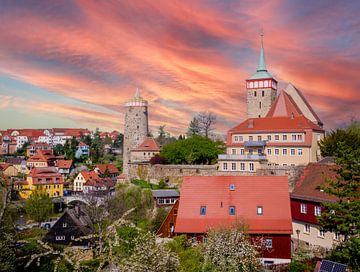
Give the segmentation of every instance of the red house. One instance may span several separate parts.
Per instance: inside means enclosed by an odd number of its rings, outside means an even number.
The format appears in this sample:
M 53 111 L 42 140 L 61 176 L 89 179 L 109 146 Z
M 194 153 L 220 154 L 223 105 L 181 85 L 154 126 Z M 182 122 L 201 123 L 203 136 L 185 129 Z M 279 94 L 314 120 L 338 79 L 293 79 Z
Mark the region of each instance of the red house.
M 168 217 L 166 219 L 169 223 L 168 229 L 174 225 L 174 235 L 186 234 L 187 237 L 201 241 L 209 229 L 220 227 L 227 227 L 235 225 L 241 222 L 245 224 L 248 232 L 253 239 L 258 238 L 264 238 L 266 247 L 262 253 L 261 259 L 264 264 L 270 264 L 287 263 L 291 261 L 291 236 L 292 230 L 290 206 L 287 177 L 283 176 L 210 176 L 206 177 L 185 177 L 182 184 L 179 202 L 179 206 L 172 209 L 171 213 L 176 215 L 175 221 Z M 170 232 L 165 226 L 167 222 L 162 225 L 163 236 L 167 236 Z

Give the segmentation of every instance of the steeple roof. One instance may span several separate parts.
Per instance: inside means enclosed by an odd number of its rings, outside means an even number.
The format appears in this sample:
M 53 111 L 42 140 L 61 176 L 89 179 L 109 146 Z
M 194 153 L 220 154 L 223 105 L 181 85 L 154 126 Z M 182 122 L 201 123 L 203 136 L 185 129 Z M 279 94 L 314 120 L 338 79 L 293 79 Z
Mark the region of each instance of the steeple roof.
M 261 37 L 261 47 L 260 51 L 259 62 L 257 70 L 258 71 L 249 78 L 250 79 L 260 79 L 269 78 L 273 78 L 273 76 L 269 73 L 268 72 L 266 66 L 264 49 L 263 44 L 263 40 Z
M 293 117 L 303 115 L 301 111 L 289 94 L 288 95 L 285 91 L 281 91 L 279 95 L 274 102 L 271 107 L 266 117 L 281 117 L 279 116 L 288 117 Z

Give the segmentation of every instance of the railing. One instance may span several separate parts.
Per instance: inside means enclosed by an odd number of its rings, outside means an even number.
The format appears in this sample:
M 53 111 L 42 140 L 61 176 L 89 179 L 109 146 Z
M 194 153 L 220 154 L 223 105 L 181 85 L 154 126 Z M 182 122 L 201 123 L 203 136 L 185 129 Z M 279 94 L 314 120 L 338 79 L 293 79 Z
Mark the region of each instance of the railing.
M 222 154 L 218 155 L 218 160 L 257 160 L 265 160 L 267 159 L 265 155 L 255 154 L 242 155 L 226 154 Z
M 264 147 L 266 145 L 266 141 L 264 140 L 260 141 L 245 141 L 244 144 L 245 147 Z

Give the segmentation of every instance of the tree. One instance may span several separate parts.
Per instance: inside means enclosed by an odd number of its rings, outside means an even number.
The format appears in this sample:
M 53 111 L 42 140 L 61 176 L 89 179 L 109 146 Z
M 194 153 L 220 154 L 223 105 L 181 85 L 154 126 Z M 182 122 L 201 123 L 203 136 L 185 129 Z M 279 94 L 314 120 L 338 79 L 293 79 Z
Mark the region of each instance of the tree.
M 123 138 L 124 136 L 121 132 L 114 141 L 113 146 L 116 148 L 122 148 L 123 146 Z
M 65 153 L 65 149 L 63 145 L 59 144 L 57 144 L 53 149 L 55 157 L 56 156 L 64 155 Z
M 34 190 L 30 196 L 25 202 L 25 210 L 26 212 L 32 220 L 39 223 L 39 225 L 45 220 L 49 218 L 53 211 L 53 205 L 52 200 L 46 193 L 39 190 Z
M 1 231 L 0 234 L 1 238 L 0 241 L 0 271 L 2 272 L 15 271 L 16 263 L 16 253 L 15 248 L 14 241 L 13 237 L 9 234 Z
M 164 157 L 168 163 L 173 164 L 212 164 L 216 163 L 218 155 L 224 153 L 224 143 L 219 141 L 213 141 L 208 138 L 200 136 L 194 136 L 184 140 L 178 140 L 171 144 L 165 146 L 161 151 L 160 156 Z
M 125 259 L 121 262 L 119 267 L 121 271 L 126 271 L 141 272 L 145 271 L 150 272 L 168 272 L 177 271 L 179 261 L 176 255 L 167 248 L 164 244 L 160 243 L 156 243 L 156 238 L 154 234 L 148 233 L 143 234 L 135 238 L 135 246 L 132 254 L 129 258 Z
M 226 229 L 228 228 L 212 230 L 208 233 L 207 241 L 204 245 L 205 271 L 256 271 L 260 264 L 258 258 L 259 253 L 258 252 L 262 247 L 261 245 L 253 244 L 248 236 L 244 234 L 242 227 L 235 227 L 237 228 Z
M 157 154 L 150 159 L 150 164 L 154 165 L 157 164 L 166 164 L 166 159 L 158 154 Z
M 190 122 L 187 134 L 188 137 L 191 137 L 195 135 L 199 135 L 201 134 L 201 130 L 198 118 L 195 116 Z
M 359 192 L 360 188 L 360 128 L 358 124 L 353 124 L 345 130 L 336 130 L 326 137 L 321 143 L 323 154 L 334 156 L 337 165 L 334 169 L 336 176 L 335 178 L 327 179 L 325 186 L 323 186 L 324 191 L 331 195 L 336 196 L 338 200 L 334 203 L 323 203 L 325 209 L 319 221 L 324 230 L 334 232 L 342 235 L 343 241 L 334 249 L 330 255 L 333 259 L 347 264 L 354 269 L 360 269 L 360 196 Z
M 169 132 L 165 131 L 165 125 L 161 125 L 163 126 L 159 126 L 158 134 L 158 138 L 157 136 L 156 141 L 162 146 L 164 146 L 173 142 L 177 139 L 173 137 L 172 137 Z

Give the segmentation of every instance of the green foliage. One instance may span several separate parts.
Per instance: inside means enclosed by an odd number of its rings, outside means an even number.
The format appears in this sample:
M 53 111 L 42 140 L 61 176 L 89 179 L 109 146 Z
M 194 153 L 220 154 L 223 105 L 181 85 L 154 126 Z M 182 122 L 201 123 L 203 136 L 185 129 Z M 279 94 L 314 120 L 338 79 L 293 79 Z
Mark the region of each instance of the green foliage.
M 120 133 L 116 139 L 114 141 L 113 145 L 115 148 L 119 148 L 123 147 L 123 141 L 124 135 Z
M 27 149 L 29 145 L 29 142 L 25 142 L 21 148 L 17 149 L 15 153 L 14 152 L 14 156 L 25 156 L 26 158 L 27 153 Z
M 80 263 L 80 271 L 83 272 L 96 272 L 100 262 L 96 259 L 92 259 L 94 260 L 90 260 L 82 261 Z
M 166 146 L 164 145 L 170 144 L 176 140 L 176 138 L 171 136 L 169 132 L 165 131 L 165 125 L 161 125 L 163 126 L 159 126 L 158 134 L 158 138 L 157 136 L 156 141 L 162 146 Z
M 335 171 L 337 175 L 335 178 L 327 180 L 325 186 L 323 187 L 324 191 L 337 197 L 338 201 L 334 203 L 323 203 L 325 210 L 318 221 L 325 230 L 332 231 L 342 235 L 343 241 L 331 252 L 330 257 L 341 262 L 346 263 L 353 269 L 359 269 L 360 265 L 360 212 L 360 197 L 359 193 L 360 187 L 360 129 L 359 125 L 354 123 L 345 130 L 338 130 L 328 135 L 321 143 L 322 153 L 334 156 L 337 164 Z
M 171 144 L 167 145 L 162 149 L 161 154 L 166 160 L 169 164 L 212 164 L 216 163 L 218 155 L 224 152 L 225 148 L 224 143 L 217 141 L 213 141 L 205 137 L 199 136 L 194 136 L 184 140 L 178 140 Z
M 142 188 L 153 189 L 164 189 L 168 188 L 168 186 L 166 182 L 162 180 L 157 184 L 151 183 L 144 180 L 137 180 L 135 179 L 131 181 L 131 183 Z
M 151 223 L 151 231 L 156 232 L 158 230 L 165 219 L 168 213 L 168 209 L 161 207 L 156 210 L 156 214 L 154 218 Z
M 116 247 L 115 250 L 119 258 L 126 258 L 130 256 L 133 252 L 135 245 L 135 239 L 140 235 L 140 231 L 137 229 L 133 227 L 127 226 L 123 226 L 125 227 L 118 228 L 117 231 L 119 238 L 119 246 Z
M 0 271 L 3 272 L 14 271 L 16 266 L 16 253 L 15 248 L 14 241 L 13 237 L 9 234 L 8 233 L 0 232 L 1 239 L 0 240 Z
M 63 145 L 59 144 L 57 144 L 53 149 L 54 155 L 58 156 L 63 155 L 65 155 L 65 147 Z
M 53 212 L 53 205 L 52 200 L 46 193 L 39 190 L 34 190 L 30 196 L 26 201 L 25 199 L 25 210 L 27 214 L 30 218 L 36 222 L 40 223 L 45 220 L 49 218 L 49 217 Z

